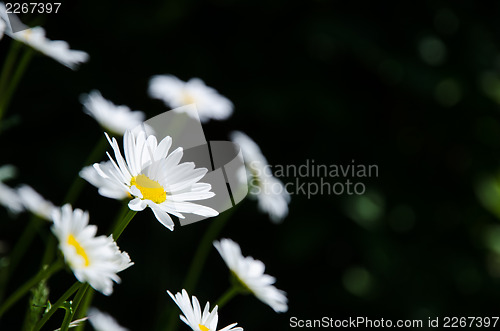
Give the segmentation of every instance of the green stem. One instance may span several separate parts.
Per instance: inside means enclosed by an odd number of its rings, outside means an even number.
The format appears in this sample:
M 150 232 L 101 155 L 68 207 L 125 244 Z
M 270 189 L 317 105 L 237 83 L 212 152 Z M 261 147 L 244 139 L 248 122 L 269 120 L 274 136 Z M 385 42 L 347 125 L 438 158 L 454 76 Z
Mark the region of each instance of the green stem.
M 129 210 L 127 214 L 125 216 L 117 226 L 113 232 L 113 238 L 116 242 L 120 236 L 129 223 L 134 217 L 137 213 L 137 211 Z
M 29 280 L 17 290 L 4 302 L 0 308 L 0 317 L 15 303 L 27 293 L 30 289 L 41 281 L 41 280 L 49 278 L 52 274 L 59 270 L 63 268 L 64 264 L 62 261 L 58 261 L 51 266 L 42 270 L 36 275 Z
M 26 69 L 34 54 L 33 50 L 27 47 L 20 61 L 13 76 L 9 81 L 9 85 L 6 89 L 5 93 L 3 93 L 0 102 L 0 119 L 2 118 L 5 111 L 9 105 L 11 99 Z
M 17 58 L 18 53 L 21 46 L 21 43 L 18 42 L 13 40 L 11 43 L 6 59 L 2 68 L 2 72 L 0 78 L 0 95 L 3 95 L 2 91 L 3 92 L 6 84 L 9 79 L 11 72 L 14 67 L 14 63 Z
M 240 293 L 239 287 L 233 286 L 227 290 L 216 302 L 216 304 L 219 308 L 220 309 L 221 308 L 235 296 Z
M 50 318 L 63 304 L 70 296 L 80 288 L 83 284 L 77 281 L 53 304 L 51 308 L 35 326 L 33 331 L 37 331 L 40 330 L 43 326 Z
M 64 319 L 63 323 L 61 327 L 61 331 L 67 331 L 72 320 L 79 306 L 81 301 L 89 287 L 89 283 L 87 283 L 80 287 L 80 288 L 75 296 L 75 297 L 71 306 L 71 309 L 70 314 L 67 314 Z
M 237 205 L 219 215 L 218 217 L 212 220 L 210 225 L 199 244 L 190 265 L 183 287 L 188 293 L 192 293 L 195 289 L 208 255 L 212 244 L 234 212 L 241 203 Z M 172 309 L 168 315 L 168 320 L 166 330 L 177 331 L 179 319 L 176 317 L 178 313 L 176 309 Z
M 5 272 L 5 276 L 1 279 L 0 284 L 0 301 L 1 303 L 4 294 L 5 288 L 12 274 L 16 268 L 20 261 L 20 260 L 27 250 L 32 241 L 36 234 L 42 222 L 40 218 L 36 215 L 32 215 L 30 220 L 28 224 L 18 240 L 15 245 L 10 256 Z

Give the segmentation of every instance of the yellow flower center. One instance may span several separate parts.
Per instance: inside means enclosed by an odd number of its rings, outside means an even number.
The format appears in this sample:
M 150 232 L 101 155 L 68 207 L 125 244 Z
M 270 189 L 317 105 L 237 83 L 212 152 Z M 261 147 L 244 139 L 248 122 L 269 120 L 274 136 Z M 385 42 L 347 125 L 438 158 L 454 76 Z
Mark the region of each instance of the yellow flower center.
M 139 174 L 131 179 L 131 186 L 135 185 L 139 189 L 143 196 L 142 200 L 146 199 L 150 200 L 158 204 L 164 202 L 166 199 L 166 192 L 162 186 L 156 181 L 152 180 L 143 174 Z
M 203 325 L 199 324 L 199 327 L 200 331 L 209 331 L 210 329 Z
M 67 243 L 75 248 L 77 254 L 81 256 L 84 260 L 84 264 L 86 267 L 89 266 L 90 263 L 87 255 L 84 249 L 72 234 L 69 234 L 67 238 Z

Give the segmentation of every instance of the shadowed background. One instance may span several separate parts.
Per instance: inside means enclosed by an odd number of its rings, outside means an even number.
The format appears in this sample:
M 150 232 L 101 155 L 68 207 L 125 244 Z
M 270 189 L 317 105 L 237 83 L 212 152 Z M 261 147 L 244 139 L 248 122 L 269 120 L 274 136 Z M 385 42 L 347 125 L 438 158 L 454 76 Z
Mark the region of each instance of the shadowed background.
M 238 297 L 220 310 L 220 327 L 236 321 L 247 330 L 288 330 L 291 315 L 302 319 L 358 317 L 393 319 L 423 319 L 439 316 L 498 316 L 500 264 L 500 231 L 494 182 L 488 176 L 497 174 L 500 157 L 500 75 L 498 4 L 478 6 L 475 2 L 428 2 L 415 5 L 358 1 L 347 3 L 324 1 L 155 1 L 74 1 L 62 4 L 59 13 L 43 16 L 48 38 L 67 40 L 73 49 L 87 50 L 91 59 L 75 73 L 46 57 L 38 56 L 31 63 L 6 116 L 16 123 L 2 132 L 1 164 L 14 164 L 18 169 L 18 177 L 7 184 L 27 183 L 56 204 L 60 204 L 72 180 L 103 133 L 94 120 L 82 112 L 79 95 L 98 88 L 106 99 L 146 112 L 148 118 L 168 110 L 162 103 L 147 96 L 148 79 L 155 74 L 173 74 L 184 80 L 197 76 L 235 103 L 234 115 L 225 122 L 211 121 L 203 127 L 208 140 L 227 140 L 230 130 L 243 130 L 259 144 L 271 165 L 301 165 L 312 159 L 317 164 L 378 164 L 379 177 L 358 179 L 367 186 L 363 196 L 326 194 L 313 196 L 293 195 L 289 215 L 280 225 L 272 224 L 251 199 L 242 203 L 218 238 L 229 237 L 241 244 L 243 253 L 264 261 L 267 273 L 277 278 L 276 286 L 289 294 L 289 312 L 279 315 L 253 297 Z M 111 314 L 123 325 L 133 330 L 153 330 L 164 310 L 175 305 L 164 291 L 179 292 L 191 258 L 210 220 L 169 231 L 161 226 L 148 209 L 137 215 L 118 242 L 130 255 L 136 266 L 121 273 L 122 283 L 109 298 L 97 294 L 93 305 Z M 194 294 L 203 302 L 214 302 L 229 286 L 227 267 L 213 248 Z M 105 234 L 121 204 L 98 195 L 96 189 L 87 184 L 75 207 L 90 210 L 91 223 L 99 225 L 99 234 Z M 48 225 L 38 236 L 12 284 L 12 289 L 37 271 L 49 229 Z M 27 214 L 10 221 L 2 209 L 0 238 L 8 250 L 27 222 Z M 53 300 L 73 281 L 73 275 L 61 273 L 50 286 Z M 2 62 L 11 41 L 6 36 L 0 43 L 0 58 Z M 317 178 L 300 178 L 304 182 L 320 183 Z M 24 310 L 20 304 L 8 319 Z M 344 178 L 325 178 L 331 183 Z M 289 183 L 296 178 L 280 178 Z

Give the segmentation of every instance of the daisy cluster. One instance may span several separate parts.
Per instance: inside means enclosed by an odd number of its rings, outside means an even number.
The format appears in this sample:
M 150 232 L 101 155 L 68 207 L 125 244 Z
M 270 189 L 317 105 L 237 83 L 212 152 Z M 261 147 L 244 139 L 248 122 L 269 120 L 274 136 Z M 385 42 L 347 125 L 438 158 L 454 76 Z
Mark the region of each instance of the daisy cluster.
M 210 218 L 219 215 L 216 210 L 205 205 L 203 201 L 215 197 L 211 185 L 203 181 L 209 169 L 199 167 L 193 162 L 183 162 L 184 152 L 182 147 L 173 148 L 172 136 L 157 137 L 153 129 L 144 123 L 146 116 L 141 110 L 132 111 L 128 106 L 118 105 L 107 99 L 96 89 L 87 94 L 82 94 L 80 98 L 85 113 L 95 119 L 102 129 L 111 149 L 107 154 L 107 160 L 89 165 L 80 170 L 79 176 L 95 187 L 100 195 L 108 198 L 125 201 L 131 215 L 149 208 L 156 219 L 166 228 L 173 231 L 175 226 L 174 218 L 183 219 L 187 213 Z M 119 235 L 98 235 L 98 227 L 90 222 L 89 212 L 72 206 L 69 202 L 60 207 L 46 199 L 27 183 L 14 188 L 4 183 L 15 176 L 15 168 L 10 165 L 0 166 L 0 204 L 6 207 L 12 216 L 26 211 L 32 213 L 35 220 L 42 219 L 48 222 L 52 233 L 57 240 L 61 259 L 79 282 L 87 284 L 97 291 L 107 296 L 113 293 L 114 284 L 122 283 L 118 274 L 134 265 L 128 253 L 120 249 L 116 241 Z M 161 100 L 175 112 L 177 107 L 195 104 L 201 122 L 227 119 L 234 111 L 233 103 L 199 78 L 193 78 L 185 82 L 172 75 L 156 75 L 150 79 L 148 91 L 150 97 Z M 230 270 L 233 286 L 239 293 L 252 295 L 279 313 L 286 312 L 288 308 L 286 293 L 273 286 L 277 279 L 264 273 L 265 263 L 248 256 L 243 256 L 239 245 L 231 239 L 222 239 L 212 243 Z M 67 41 L 49 40 L 43 27 L 30 27 L 18 32 L 12 31 L 11 20 L 19 21 L 15 15 L 7 15 L 4 4 L 0 2 L 0 39 L 5 35 L 33 50 L 49 57 L 74 70 L 90 58 L 85 51 L 71 50 Z M 230 137 L 241 149 L 246 163 L 242 180 L 250 178 L 249 185 L 263 187 L 283 184 L 270 173 L 268 163 L 259 146 L 244 133 L 235 130 Z M 196 296 L 191 297 L 185 289 L 178 293 L 167 292 L 181 311 L 180 319 L 192 329 L 199 331 L 216 331 L 218 323 L 218 304 L 211 308 L 209 302 L 202 308 Z M 260 194 L 251 194 L 258 202 L 259 209 L 268 215 L 273 222 L 280 222 L 287 216 L 290 197 L 285 193 L 273 194 L 271 190 L 262 189 Z M 73 327 L 87 320 L 97 330 L 127 330 L 113 318 L 95 308 L 90 308 L 86 317 L 69 321 L 66 326 Z M 239 331 L 244 329 L 233 323 L 219 330 L 226 331 Z

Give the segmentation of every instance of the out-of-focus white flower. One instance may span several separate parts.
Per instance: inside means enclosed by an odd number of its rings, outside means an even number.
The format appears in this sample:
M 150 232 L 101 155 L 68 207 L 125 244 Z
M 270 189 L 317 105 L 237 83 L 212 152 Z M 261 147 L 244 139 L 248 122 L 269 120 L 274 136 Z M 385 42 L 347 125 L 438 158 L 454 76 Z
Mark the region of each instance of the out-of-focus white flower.
M 237 278 L 243 287 L 255 295 L 260 300 L 268 305 L 277 312 L 285 312 L 288 310 L 286 293 L 272 285 L 277 279 L 264 273 L 265 269 L 264 263 L 251 257 L 244 257 L 241 252 L 240 246 L 230 239 L 221 239 L 219 242 L 215 240 L 214 245 L 218 251 L 228 267 Z
M 110 101 L 104 98 L 99 91 L 94 90 L 87 94 L 81 96 L 81 101 L 84 106 L 85 112 L 96 120 L 104 128 L 116 134 L 123 135 L 126 130 L 135 128 L 142 123 L 145 117 L 144 113 L 140 111 L 131 111 L 129 107 L 122 105 L 117 106 Z
M 91 324 L 96 331 L 128 331 L 128 329 L 121 326 L 117 322 L 113 317 L 106 313 L 102 313 L 99 309 L 91 307 L 88 312 L 88 317 Z
M 74 328 L 79 326 L 89 318 L 87 317 L 83 317 L 85 318 L 78 319 L 71 322 L 70 321 L 69 328 Z M 53 331 L 59 331 L 62 329 L 60 328 L 57 329 Z
M 14 14 L 10 14 L 7 18 L 6 8 L 3 2 L 0 2 L 0 21 L 4 20 L 5 33 L 12 38 L 27 45 L 40 52 L 50 57 L 64 65 L 74 70 L 82 63 L 87 62 L 89 58 L 89 56 L 86 52 L 78 50 L 71 50 L 68 43 L 66 41 L 58 40 L 51 40 L 45 37 L 45 30 L 41 27 L 28 28 L 18 32 L 13 32 L 11 27 L 5 22 L 10 22 L 9 18 L 12 18 L 20 22 L 18 18 Z
M 0 20 L 0 40 L 2 39 L 6 25 L 4 21 L 1 18 Z
M 73 50 L 69 48 L 69 44 L 65 41 L 59 40 L 51 40 L 45 37 L 45 30 L 41 27 L 35 27 L 29 29 L 9 34 L 14 39 L 21 42 L 50 57 L 71 69 L 76 70 L 80 64 L 88 61 L 89 56 L 86 52 L 78 50 Z
M 2 165 L 0 168 L 0 204 L 7 208 L 12 214 L 17 214 L 24 211 L 24 207 L 20 198 L 15 190 L 3 183 L 3 181 L 10 179 L 15 177 L 16 172 L 16 168 L 11 165 Z
M 185 82 L 172 75 L 158 75 L 151 78 L 148 92 L 151 97 L 164 101 L 168 107 L 175 108 L 191 104 L 196 104 L 200 121 L 205 122 L 210 119 L 223 120 L 228 118 L 233 113 L 233 105 L 231 101 L 225 97 L 221 95 L 214 89 L 205 85 L 205 84 L 200 78 L 193 78 Z
M 0 182 L 0 204 L 7 208 L 11 213 L 16 214 L 20 213 L 20 212 L 24 211 L 24 207 L 22 202 L 17 193 L 16 190 Z
M 272 221 L 276 223 L 280 222 L 288 215 L 288 205 L 290 201 L 290 195 L 281 181 L 273 176 L 267 161 L 257 144 L 245 134 L 239 131 L 233 131 L 230 135 L 232 141 L 240 146 L 242 150 L 249 180 L 249 190 L 250 196 L 258 200 L 258 205 L 260 210 L 268 214 Z
M 46 200 L 37 192 L 31 187 L 27 185 L 21 185 L 17 190 L 18 195 L 24 206 L 27 210 L 40 217 L 47 220 L 51 220 L 53 213 L 56 208 L 50 201 Z
M 148 207 L 152 210 L 159 222 L 172 231 L 174 224 L 169 214 L 184 218 L 183 213 L 191 213 L 207 217 L 217 216 L 218 212 L 214 209 L 190 202 L 211 198 L 216 194 L 211 191 L 211 184 L 198 182 L 207 172 L 207 168 L 196 168 L 193 162 L 179 163 L 183 155 L 183 150 L 181 146 L 169 154 L 169 150 L 172 144 L 171 138 L 167 136 L 159 143 L 154 135 L 147 136 L 145 132 L 139 132 L 136 137 L 131 131 L 127 130 L 123 138 L 125 159 L 122 155 L 116 139 L 111 139 L 106 135 L 113 149 L 116 161 L 108 154 L 114 168 L 107 167 L 103 169 L 97 162 L 94 166 L 100 176 L 121 186 L 124 194 L 130 194 L 133 198 L 129 203 L 129 208 L 135 211 L 141 211 Z
M 115 173 L 115 169 L 111 161 L 106 161 L 99 163 L 99 167 L 109 178 L 104 177 L 99 174 L 94 166 L 87 166 L 82 169 L 78 175 L 94 186 L 98 188 L 99 195 L 106 197 L 119 200 L 131 197 L 129 193 L 124 189 L 122 184 L 110 179 L 113 175 Z
M 59 247 L 64 256 L 65 260 L 72 270 L 76 278 L 81 282 L 88 282 L 95 290 L 99 291 L 105 295 L 110 295 L 113 291 L 113 282 L 120 283 L 120 279 L 117 275 L 117 273 L 133 265 L 127 252 L 121 252 L 112 237 L 100 236 L 96 237 L 97 227 L 94 225 L 88 225 L 89 217 L 88 213 L 78 209 L 73 210 L 69 204 L 65 204 L 61 209 L 56 209 L 53 214 L 53 222 L 52 231 L 59 240 Z
M 194 296 L 192 296 L 192 303 L 186 290 L 182 289 L 182 293 L 178 292 L 175 296 L 169 291 L 167 291 L 170 296 L 181 310 L 184 315 L 180 315 L 180 319 L 195 331 L 216 331 L 218 322 L 218 312 L 217 314 L 218 307 L 216 306 L 209 313 L 210 305 L 208 301 L 202 313 L 202 311 L 198 299 Z M 218 331 L 243 331 L 243 328 L 239 327 L 234 327 L 238 323 L 234 323 L 225 327 Z

